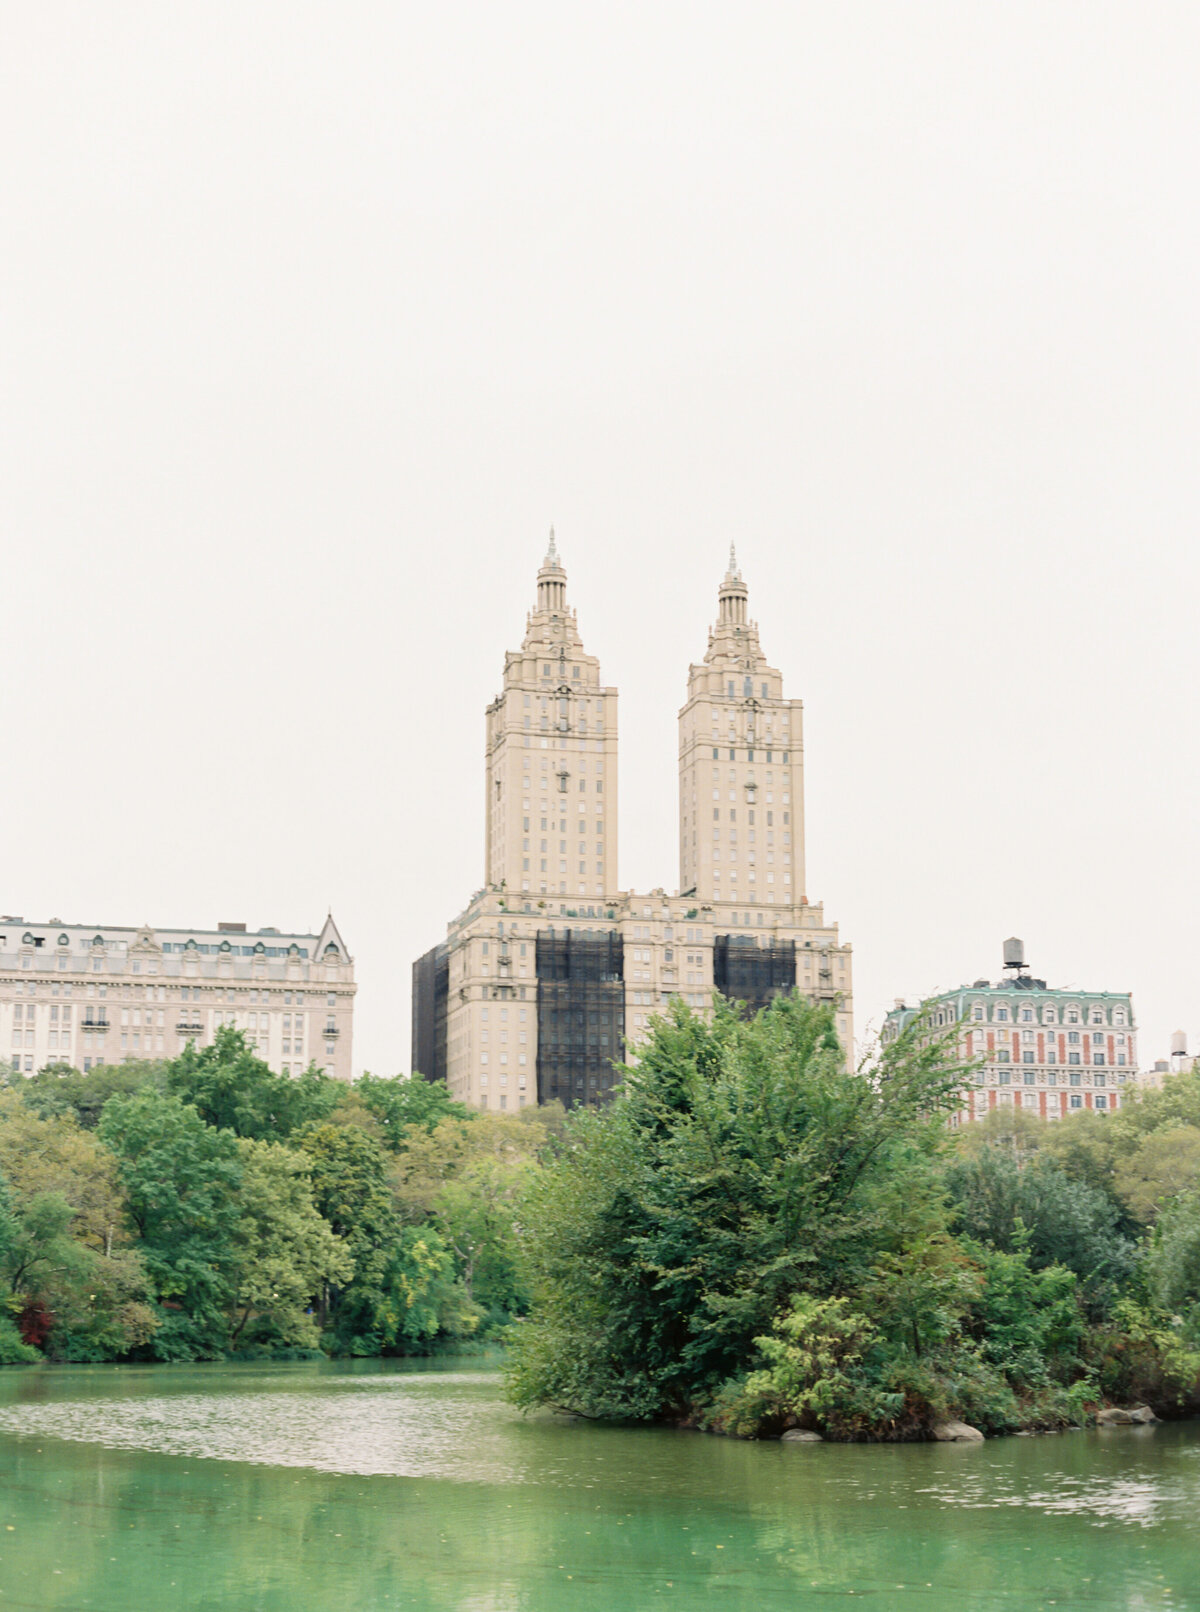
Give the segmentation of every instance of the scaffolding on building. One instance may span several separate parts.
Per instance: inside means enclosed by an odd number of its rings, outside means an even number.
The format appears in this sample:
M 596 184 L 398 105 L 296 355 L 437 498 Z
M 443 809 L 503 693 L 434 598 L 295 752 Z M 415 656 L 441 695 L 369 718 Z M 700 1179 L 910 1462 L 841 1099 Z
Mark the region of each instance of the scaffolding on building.
M 447 1027 L 449 951 L 446 943 L 440 943 L 418 959 L 412 966 L 412 999 L 411 1072 L 430 1081 L 445 1081 L 447 1077 Z
M 775 997 L 793 990 L 796 984 L 795 941 L 774 940 L 762 945 L 755 936 L 714 935 L 713 950 L 713 987 L 727 998 L 746 1002 L 754 1013 L 761 1010 Z
M 623 1057 L 625 1028 L 623 940 L 618 933 L 568 930 L 538 932 L 536 944 L 536 970 L 538 982 L 538 1032 L 537 1075 L 539 1104 L 557 1099 L 568 1107 L 599 1103 L 609 1098 L 617 1079 L 612 1063 Z

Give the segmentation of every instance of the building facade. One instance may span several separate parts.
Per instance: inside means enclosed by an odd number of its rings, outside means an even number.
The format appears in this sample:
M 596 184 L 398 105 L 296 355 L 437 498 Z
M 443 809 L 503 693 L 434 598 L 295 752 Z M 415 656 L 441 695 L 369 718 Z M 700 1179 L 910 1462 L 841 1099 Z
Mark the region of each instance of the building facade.
M 996 984 L 984 979 L 934 997 L 925 1002 L 934 1034 L 958 1024 L 958 1052 L 963 1061 L 980 1061 L 953 1125 L 980 1119 L 996 1108 L 1018 1107 L 1051 1121 L 1085 1109 L 1106 1113 L 1121 1107 L 1127 1088 L 1138 1081 L 1136 1030 L 1131 994 L 1060 989 L 1029 975 L 1021 941 L 1014 939 L 1005 942 L 1003 978 Z M 889 1045 L 922 1009 L 898 1001 L 885 1020 L 880 1041 Z
M 0 916 L 0 1052 L 13 1070 L 28 1075 L 49 1064 L 68 1064 L 82 1070 L 127 1059 L 165 1059 L 177 1056 L 189 1042 L 208 1044 L 221 1025 L 236 1025 L 265 1062 L 284 1074 L 298 1074 L 311 1062 L 340 1079 L 351 1078 L 354 964 L 331 916 L 318 934 L 284 934 L 272 928 L 249 933 L 244 923 L 222 923 L 214 930 L 41 924 Z
M 598 660 L 585 652 L 552 532 L 521 649 L 505 657 L 502 691 L 486 711 L 486 881 L 435 946 L 413 965 L 413 1070 L 446 1082 L 452 1095 L 475 1106 L 508 1111 L 557 1098 L 568 1105 L 604 1101 L 614 1085 L 613 1062 L 633 1058 L 650 1019 L 677 995 L 697 1010 L 709 1010 L 714 989 L 758 1007 L 786 989 L 836 1003 L 842 1043 L 852 1046 L 851 952 L 804 890 L 802 703 L 784 698 L 780 673 L 767 664 L 747 608 L 747 591 L 732 551 L 705 657 L 689 669 L 686 701 L 679 713 L 679 890 L 622 891 L 618 884 L 617 691 L 603 683 Z

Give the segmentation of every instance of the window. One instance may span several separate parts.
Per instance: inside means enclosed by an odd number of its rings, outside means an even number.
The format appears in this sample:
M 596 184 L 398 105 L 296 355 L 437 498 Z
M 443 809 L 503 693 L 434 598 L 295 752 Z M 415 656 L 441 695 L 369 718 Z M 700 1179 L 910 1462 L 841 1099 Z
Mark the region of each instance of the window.
M 1005 1049 L 1000 1049 L 996 1055 L 996 1061 L 1001 1064 L 1008 1064 L 1010 1061 L 1010 1055 L 1009 1051 Z
M 1103 1066 L 1105 1062 L 1105 1056 L 1103 1052 L 1095 1052 L 1093 1055 L 1093 1066 Z
M 1033 1064 L 1035 1056 L 1033 1050 L 1027 1050 L 1022 1052 L 1022 1062 L 1025 1064 Z
M 1069 1099 L 1069 1105 L 1072 1110 L 1076 1110 L 1082 1108 L 1082 1095 L 1072 1094 Z
M 1106 1095 L 1097 1095 L 1094 1100 L 1094 1105 L 1097 1110 L 1106 1110 L 1108 1105 Z
M 1067 1037 L 1068 1044 L 1077 1046 L 1080 1042 L 1080 1033 L 1077 1031 L 1069 1031 Z
M 995 1018 L 999 1021 L 1007 1021 L 1009 1016 L 1007 1007 L 997 1007 L 995 1013 Z
M 1022 1009 L 1020 1015 L 1022 1023 L 1030 1023 L 1033 1019 L 1033 1012 L 1029 1009 Z
M 1068 1062 L 1072 1065 L 1079 1065 L 1081 1061 L 1081 1055 L 1076 1050 L 1068 1053 Z

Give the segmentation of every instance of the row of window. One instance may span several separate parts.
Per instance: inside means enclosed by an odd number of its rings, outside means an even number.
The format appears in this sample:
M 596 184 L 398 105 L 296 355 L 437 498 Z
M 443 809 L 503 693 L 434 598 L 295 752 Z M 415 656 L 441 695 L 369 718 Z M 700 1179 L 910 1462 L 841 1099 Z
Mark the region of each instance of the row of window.
M 1007 1092 L 999 1092 L 998 1097 L 999 1105 L 1006 1106 L 1015 1104 L 1019 1094 L 1022 1107 L 1037 1111 L 1040 1106 L 1038 1094 L 1029 1092 L 1018 1094 Z M 1068 1109 L 1072 1111 L 1082 1110 L 1086 1105 L 1081 1093 L 1064 1094 Z M 1101 1093 L 1094 1096 L 1092 1105 L 1094 1109 L 1104 1112 L 1110 1109 L 1110 1100 L 1106 1094 Z M 1058 1105 L 1047 1105 L 1047 1116 L 1055 1119 L 1061 1110 Z M 1114 1110 L 1118 1105 L 1118 1099 L 1114 1096 L 1111 1100 L 1111 1106 Z
M 989 1060 L 997 1064 L 1006 1065 L 1012 1061 L 1010 1052 L 1006 1049 L 1000 1049 L 989 1055 Z M 1104 1067 L 1109 1061 L 1102 1050 L 1091 1053 L 1092 1066 Z M 1069 1051 L 1066 1060 L 1069 1065 L 1081 1065 L 1084 1055 L 1077 1051 Z M 1043 1062 L 1048 1065 L 1052 1065 L 1060 1061 L 1053 1048 L 1048 1048 Z M 1031 1051 L 1022 1051 L 1021 1062 L 1027 1065 L 1032 1065 L 1037 1061 L 1035 1053 Z M 1116 1066 L 1127 1067 L 1127 1054 L 1121 1051 L 1116 1057 Z
M 179 1000 L 208 1003 L 220 998 L 228 1002 L 243 998 L 251 1004 L 269 1004 L 279 1007 L 279 993 L 257 988 L 237 990 L 229 987 L 207 988 L 181 986 L 179 992 Z M 90 982 L 86 986 L 85 996 L 105 999 L 121 995 L 127 1000 L 167 1002 L 172 999 L 172 992 L 168 987 L 133 985 L 118 986 L 96 985 Z M 283 1005 L 288 1006 L 312 1005 L 321 993 L 313 991 L 305 992 L 298 990 L 283 992 Z M 73 993 L 71 983 L 50 982 L 48 993 L 51 998 L 70 998 Z M 16 981 L 15 989 L 16 997 L 36 997 L 38 993 L 37 982 Z M 327 1008 L 334 1008 L 338 1002 L 337 992 L 327 992 L 325 996 Z M 21 1003 L 17 1002 L 14 1011 L 19 1017 Z
M 1087 1016 L 1083 1017 L 1084 1010 L 1072 1006 L 1061 1010 L 1051 1005 L 1042 1006 L 1040 1021 L 1036 1016 L 1036 1008 L 1011 1009 L 1005 1005 L 995 1005 L 992 1016 L 993 1022 L 1007 1022 L 1055 1024 L 1060 1022 L 1067 1024 L 1089 1023 L 1103 1026 L 1107 1021 L 1104 1008 L 1096 1007 L 1086 1010 Z M 1126 1008 L 1117 1007 L 1112 1010 L 1112 1024 L 1122 1026 L 1127 1023 Z M 977 1022 L 985 1021 L 987 1014 L 984 1004 L 975 1004 L 972 1009 L 972 1021 Z M 952 1023 L 953 1016 L 947 1009 L 934 1022 Z

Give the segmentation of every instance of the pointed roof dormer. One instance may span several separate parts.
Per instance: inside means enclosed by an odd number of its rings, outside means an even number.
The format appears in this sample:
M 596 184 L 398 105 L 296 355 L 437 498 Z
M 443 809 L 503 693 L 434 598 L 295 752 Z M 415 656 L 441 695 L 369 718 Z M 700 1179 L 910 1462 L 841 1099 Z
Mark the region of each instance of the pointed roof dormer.
M 323 961 L 329 948 L 334 947 L 339 961 L 349 962 L 352 960 L 330 912 L 318 937 L 315 949 L 315 958 Z

